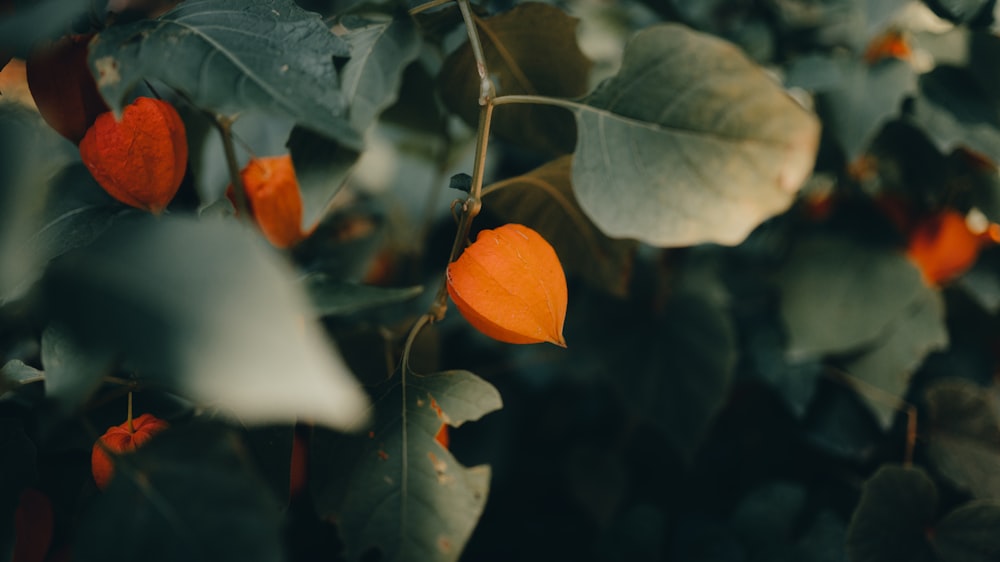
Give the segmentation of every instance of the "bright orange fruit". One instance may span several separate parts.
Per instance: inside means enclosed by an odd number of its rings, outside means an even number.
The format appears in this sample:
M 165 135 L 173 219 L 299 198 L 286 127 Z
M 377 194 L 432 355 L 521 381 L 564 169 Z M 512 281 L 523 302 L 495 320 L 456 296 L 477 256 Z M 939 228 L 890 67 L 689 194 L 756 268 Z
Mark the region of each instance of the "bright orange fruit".
M 184 124 L 175 108 L 167 102 L 141 96 L 124 109 L 121 120 L 117 122 L 111 111 L 101 114 L 87 132 L 79 146 L 82 160 L 99 184 L 114 198 L 126 204 L 158 214 L 163 210 L 175 195 L 183 179 L 187 165 L 188 149 Z
M 889 30 L 873 39 L 869 44 L 864 54 L 864 60 L 870 64 L 874 64 L 880 61 L 888 58 L 905 59 L 909 58 L 912 54 L 910 47 L 903 34 L 897 30 Z
M 926 281 L 933 285 L 943 284 L 957 277 L 974 264 L 985 241 L 983 237 L 969 230 L 964 216 L 955 210 L 946 210 L 918 223 L 910 233 L 907 254 L 910 259 L 920 268 Z
M 134 451 L 147 442 L 155 435 L 168 427 L 168 422 L 147 413 L 132 420 L 131 428 L 128 421 L 108 429 L 99 439 L 92 448 L 92 473 L 98 487 L 103 490 L 111 479 L 114 472 L 113 461 L 105 451 L 104 447 L 116 454 L 122 454 Z
M 521 344 L 547 342 L 566 347 L 562 332 L 567 305 L 567 286 L 562 266 L 554 250 L 542 236 L 528 227 L 517 224 L 507 224 L 496 229 L 481 231 L 476 240 L 447 269 L 447 291 L 464 318 L 482 333 L 502 342 Z
M 241 172 L 241 178 L 245 188 L 250 212 L 264 235 L 273 245 L 279 248 L 291 247 L 308 236 L 302 229 L 303 204 L 300 190 L 290 154 L 272 157 L 253 158 Z M 229 193 L 231 200 L 233 187 L 229 186 Z

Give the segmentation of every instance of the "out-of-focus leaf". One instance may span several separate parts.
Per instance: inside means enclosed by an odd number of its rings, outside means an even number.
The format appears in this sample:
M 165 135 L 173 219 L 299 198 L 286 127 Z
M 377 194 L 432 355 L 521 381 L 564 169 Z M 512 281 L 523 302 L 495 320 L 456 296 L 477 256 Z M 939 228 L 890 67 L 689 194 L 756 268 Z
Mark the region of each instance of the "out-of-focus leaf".
M 867 393 L 860 394 L 872 409 L 883 429 L 888 429 L 892 424 L 895 415 L 900 411 L 899 406 L 886 400 L 885 394 L 901 400 L 907 390 L 912 375 L 931 351 L 946 347 L 949 340 L 944 317 L 944 304 L 939 292 L 930 289 L 921 292 L 910 306 L 887 327 L 883 338 L 875 344 L 873 349 L 846 364 L 845 369 L 849 374 L 886 393 L 877 398 Z
M 95 245 L 65 256 L 51 269 L 43 289 L 55 321 L 62 321 L 81 348 L 95 354 L 108 353 L 124 360 L 139 376 L 152 379 L 204 405 L 217 407 L 249 423 L 293 423 L 301 417 L 340 429 L 362 417 L 366 404 L 364 393 L 316 323 L 305 319 L 313 315 L 305 296 L 287 265 L 235 222 L 196 222 L 187 218 L 159 218 L 111 228 Z
M 349 119 L 353 128 L 363 134 L 383 111 L 397 100 L 404 68 L 419 55 L 420 40 L 413 19 L 404 14 L 379 20 L 359 20 L 355 18 L 346 18 L 340 23 L 349 30 L 342 37 L 350 44 L 351 56 L 342 71 L 342 92 L 349 105 Z
M 897 562 L 901 560 L 912 562 L 931 562 L 936 560 L 927 541 L 925 533 L 932 521 L 937 502 L 937 491 L 932 481 L 922 469 L 886 465 L 879 469 L 864 485 L 861 498 L 850 523 L 847 540 L 847 548 L 852 562 Z
M 30 239 L 42 227 L 45 208 L 53 178 L 67 160 L 60 137 L 44 124 L 38 115 L 13 104 L 1 104 L 0 109 L 0 304 L 17 297 L 23 292 L 25 280 L 31 277 L 44 262 L 42 257 L 27 248 Z
M 74 21 L 86 15 L 93 7 L 91 0 L 42 0 L 31 4 L 21 3 L 15 13 L 9 15 L 0 13 L 0 32 L 0 54 L 7 52 L 21 58 L 26 58 L 34 46 L 41 41 L 54 40 L 60 36 L 69 32 Z M 6 61 L 0 59 L 0 69 Z
M 957 379 L 940 382 L 929 389 L 926 395 L 929 418 L 928 455 L 935 470 L 955 485 L 981 499 L 1000 500 L 1000 424 L 997 417 L 995 400 L 986 389 L 964 380 Z
M 992 4 L 990 0 L 925 0 L 925 2 L 936 14 L 957 24 L 968 24 L 980 18 L 986 8 Z
M 262 479 L 266 482 L 274 497 L 284 505 L 289 501 L 291 470 L 290 462 L 295 434 L 295 427 L 287 425 L 251 428 L 247 432 L 245 438 L 249 456 L 254 462 Z
M 594 286 L 604 288 L 613 294 L 624 295 L 627 290 L 637 244 L 633 241 L 610 239 L 593 224 L 577 203 L 570 180 L 572 156 L 565 156 L 548 163 L 526 174 L 494 183 L 483 191 L 484 205 L 506 221 L 526 224 L 539 232 L 554 248 L 568 275 L 578 274 Z
M 940 559 L 946 562 L 990 562 L 1000 559 L 1000 536 L 996 531 L 1000 523 L 1000 504 L 994 501 L 976 501 L 965 504 L 950 512 L 935 526 L 931 542 Z
M 198 423 L 184 427 L 173 427 L 157 435 L 135 453 L 121 458 L 115 465 L 115 474 L 108 487 L 83 517 L 73 550 L 74 559 L 111 561 L 238 560 L 269 562 L 283 559 L 280 508 L 252 468 L 244 446 L 234 432 L 216 425 Z M 108 529 L 116 529 L 115 538 L 109 541 Z
M 908 63 L 897 59 L 890 59 L 871 65 L 853 56 L 829 57 L 813 55 L 795 60 L 788 70 L 787 84 L 818 92 L 818 104 L 827 124 L 846 152 L 849 161 L 853 161 L 863 153 L 874 136 L 887 119 L 898 114 L 903 100 L 917 90 L 917 75 Z
M 987 94 L 968 72 L 960 68 L 941 66 L 923 75 L 919 79 L 919 94 L 914 100 L 913 119 L 923 128 L 943 151 L 949 152 L 955 147 L 964 145 L 989 157 L 995 162 L 1000 162 L 1000 103 L 990 99 Z
M 794 358 L 857 350 L 885 335 L 894 321 L 901 320 L 912 305 L 929 298 L 927 294 L 931 289 L 922 283 L 919 271 L 900 252 L 887 247 L 875 246 L 840 238 L 814 237 L 799 241 L 776 278 L 780 294 L 780 311 L 788 337 L 787 351 Z
M 633 238 L 658 246 L 683 246 L 706 242 L 737 245 L 760 223 L 788 208 L 813 166 L 819 139 L 819 122 L 783 92 L 780 85 L 730 43 L 672 24 L 646 28 L 627 44 L 621 70 L 575 107 L 579 136 L 572 171 L 573 187 L 582 208 L 608 236 Z
M 423 287 L 389 288 L 361 285 L 333 279 L 325 274 L 310 274 L 304 280 L 306 290 L 310 297 L 317 315 L 324 316 L 346 315 L 367 309 L 400 302 L 414 298 L 423 292 Z
M 49 325 L 42 334 L 41 345 L 41 358 L 45 373 L 45 384 L 46 396 L 54 400 L 64 412 L 70 413 L 88 400 L 112 365 L 114 358 L 103 350 L 81 348 L 78 342 L 63 328 L 57 325 Z
M 569 98 L 586 94 L 591 63 L 580 50 L 576 40 L 577 19 L 569 16 L 557 7 L 537 2 L 526 2 L 505 13 L 485 18 L 476 17 L 487 65 L 496 86 L 497 95 L 527 94 Z M 552 154 L 564 154 L 572 151 L 575 138 L 572 117 L 562 109 L 531 105 L 497 108 L 493 120 L 493 131 L 510 141 Z M 480 79 L 471 46 L 466 43 L 447 58 L 439 75 L 439 86 L 444 103 L 473 127 L 479 119 Z
M 434 438 L 444 423 L 454 428 L 501 408 L 500 396 L 492 385 L 467 371 L 452 371 L 423 376 L 412 374 L 402 377 L 398 375 L 373 390 L 375 419 L 367 435 L 353 437 L 336 434 L 316 433 L 311 445 L 312 493 L 320 516 L 335 518 L 342 533 L 348 561 L 359 561 L 377 550 L 385 562 L 457 560 L 485 505 L 489 488 L 490 472 L 488 466 L 464 467 Z
M 130 92 L 142 79 L 157 79 L 182 92 L 199 108 L 223 115 L 257 112 L 293 119 L 297 124 L 356 149 L 360 146 L 360 137 L 349 125 L 345 100 L 340 90 L 333 57 L 350 55 L 347 43 L 330 32 L 317 14 L 304 11 L 291 0 L 187 0 L 156 20 L 144 20 L 104 29 L 90 45 L 89 60 L 101 93 L 115 111 L 120 111 Z
M 850 46 L 856 53 L 862 51 L 874 35 L 883 31 L 894 14 L 908 2 L 908 0 L 771 0 L 767 3 L 772 6 L 780 26 L 789 30 L 808 31 L 813 40 L 823 45 L 834 47 Z
M 24 384 L 45 380 L 45 373 L 26 364 L 19 360 L 10 360 L 0 368 L 0 397 L 9 390 L 13 390 Z
M 297 125 L 292 131 L 287 143 L 293 162 L 302 197 L 303 207 L 302 229 L 307 232 L 323 219 L 331 201 L 344 185 L 360 156 L 358 151 Z

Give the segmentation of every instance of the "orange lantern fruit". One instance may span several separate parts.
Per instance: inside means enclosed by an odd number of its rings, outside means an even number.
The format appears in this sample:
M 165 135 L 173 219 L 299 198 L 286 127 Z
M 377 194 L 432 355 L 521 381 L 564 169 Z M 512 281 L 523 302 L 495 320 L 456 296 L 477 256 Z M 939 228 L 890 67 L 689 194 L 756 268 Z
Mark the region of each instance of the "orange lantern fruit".
M 241 178 L 245 188 L 250 213 L 266 238 L 277 248 L 287 248 L 296 244 L 308 236 L 302 229 L 303 204 L 298 182 L 290 155 L 254 158 L 241 170 Z M 232 186 L 228 187 L 228 196 L 233 199 Z
M 969 230 L 963 214 L 953 210 L 946 210 L 918 223 L 913 229 L 909 237 L 907 252 L 908 257 L 918 266 L 927 282 L 932 285 L 943 284 L 959 276 L 975 263 L 984 242 L 983 237 Z
M 82 160 L 98 183 L 113 197 L 125 204 L 158 214 L 167 206 L 177 192 L 185 174 L 188 157 L 188 149 L 184 124 L 175 108 L 167 102 L 141 96 L 125 108 L 119 122 L 111 112 L 102 113 L 88 130 L 79 147 Z
M 114 473 L 113 461 L 104 448 L 115 454 L 123 454 L 131 452 L 148 442 L 153 436 L 167 428 L 169 424 L 165 421 L 147 413 L 132 420 L 110 428 L 102 435 L 93 447 L 91 460 L 93 477 L 98 487 L 102 490 L 106 488 Z
M 98 116 L 109 110 L 98 90 L 87 61 L 89 42 L 93 34 L 67 36 L 33 51 L 25 62 L 27 83 L 33 99 L 43 119 L 60 134 L 75 143 L 79 143 Z
M 446 283 L 448 293 L 465 319 L 482 333 L 502 342 L 521 344 L 548 342 L 565 348 L 565 341 L 562 334 L 567 304 L 567 286 L 562 266 L 554 250 L 545 239 L 534 230 L 520 224 L 507 224 L 496 229 L 481 231 L 476 240 L 447 269 Z

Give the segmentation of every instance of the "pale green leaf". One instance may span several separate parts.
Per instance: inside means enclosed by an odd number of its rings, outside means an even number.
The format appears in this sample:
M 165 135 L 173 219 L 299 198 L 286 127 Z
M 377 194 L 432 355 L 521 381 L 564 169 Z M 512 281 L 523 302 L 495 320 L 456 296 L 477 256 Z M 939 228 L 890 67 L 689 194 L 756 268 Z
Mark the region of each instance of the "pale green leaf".
M 89 59 L 101 93 L 115 111 L 120 111 L 132 89 L 144 79 L 157 79 L 180 91 L 199 108 L 219 114 L 233 116 L 249 112 L 258 112 L 292 119 L 302 126 L 356 148 L 360 145 L 360 138 L 347 122 L 347 106 L 340 91 L 334 56 L 348 56 L 348 44 L 329 31 L 317 14 L 304 11 L 291 0 L 187 0 L 156 20 L 144 20 L 104 29 L 91 44 Z
M 578 137 L 573 167 L 573 186 L 583 209 L 605 233 L 612 237 L 634 238 L 658 246 L 684 246 L 707 242 L 737 245 L 761 222 L 787 209 L 813 166 L 819 138 L 819 121 L 784 93 L 782 87 L 734 46 L 722 40 L 673 24 L 650 27 L 637 34 L 627 45 L 621 70 L 575 107 Z

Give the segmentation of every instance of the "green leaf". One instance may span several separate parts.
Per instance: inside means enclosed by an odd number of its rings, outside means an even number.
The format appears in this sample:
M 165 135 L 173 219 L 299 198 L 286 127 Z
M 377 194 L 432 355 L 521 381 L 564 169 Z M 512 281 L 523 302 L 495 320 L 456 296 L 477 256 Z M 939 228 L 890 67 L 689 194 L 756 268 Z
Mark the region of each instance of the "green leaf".
M 91 395 L 99 386 L 104 375 L 109 374 L 114 360 L 113 355 L 95 349 L 81 348 L 79 344 L 65 328 L 57 325 L 50 325 L 43 331 L 41 341 L 41 359 L 45 372 L 45 386 L 46 396 L 51 399 L 66 413 L 72 412 L 87 401 Z
M 45 373 L 26 364 L 19 360 L 10 360 L 0 368 L 0 398 L 8 391 L 13 390 L 25 384 L 46 380 Z
M 939 292 L 929 288 L 919 294 L 914 302 L 887 327 L 882 337 L 870 351 L 846 364 L 844 368 L 851 375 L 895 398 L 902 400 L 909 386 L 910 378 L 931 351 L 945 348 L 949 341 L 945 320 L 944 302 Z M 868 393 L 861 393 L 862 397 L 873 411 L 884 430 L 889 429 L 895 416 L 900 410 L 899 405 L 887 401 L 884 396 L 876 397 Z
M 313 313 L 286 263 L 235 220 L 198 223 L 189 218 L 144 218 L 115 227 L 94 245 L 63 257 L 51 270 L 43 289 L 55 320 L 64 322 L 82 349 L 116 355 L 142 378 L 148 378 L 209 407 L 216 407 L 249 423 L 294 423 L 299 417 L 341 429 L 363 416 L 366 403 L 362 390 L 316 323 L 307 320 Z
M 594 225 L 578 205 L 570 182 L 572 156 L 565 156 L 548 163 L 526 174 L 497 182 L 483 189 L 483 201 L 485 206 L 506 221 L 526 224 L 539 232 L 554 248 L 568 275 L 579 275 L 592 285 L 603 288 L 614 294 L 623 296 L 627 291 L 637 244 L 633 241 L 610 239 Z
M 995 400 L 987 390 L 967 381 L 956 379 L 943 381 L 930 388 L 926 394 L 930 431 L 929 429 L 927 453 L 933 468 L 954 485 L 980 499 L 1000 499 L 1000 424 L 997 417 Z
M 364 560 L 374 549 L 381 552 L 379 559 L 388 562 L 417 561 L 454 561 L 458 559 L 485 505 L 490 481 L 488 466 L 464 467 L 434 437 L 444 423 L 454 428 L 501 408 L 500 396 L 492 385 L 467 371 L 450 371 L 424 376 L 416 375 L 396 376 L 374 390 L 375 420 L 367 436 L 347 436 L 321 433 L 316 435 L 311 446 L 311 469 L 314 501 L 321 516 L 335 518 L 341 531 L 348 561 Z
M 964 145 L 989 157 L 995 162 L 1000 162 L 1000 104 L 990 98 L 981 85 L 975 82 L 972 75 L 964 69 L 941 66 L 921 76 L 919 80 L 920 92 L 914 101 L 913 118 L 924 129 L 942 151 L 948 152 L 957 146 Z
M 324 217 L 332 200 L 344 185 L 360 156 L 358 151 L 300 126 L 296 126 L 289 136 L 287 143 L 293 162 L 303 202 L 302 229 L 310 232 Z
M 536 2 L 526 2 L 505 13 L 485 18 L 475 17 L 487 65 L 498 95 L 525 94 L 570 98 L 584 95 L 587 91 L 589 74 L 592 64 L 579 49 L 576 36 L 579 21 L 556 7 Z M 494 114 L 492 131 L 503 138 L 549 154 L 564 154 L 572 151 L 575 139 L 572 117 L 561 109 L 529 105 L 498 108 Z M 471 46 L 467 42 L 446 59 L 439 74 L 438 83 L 441 96 L 447 107 L 474 127 L 479 120 L 480 79 Z
M 886 60 L 871 66 L 862 60 L 852 56 L 822 57 L 813 55 L 795 60 L 788 70 L 787 84 L 817 91 L 820 112 L 826 116 L 825 121 L 846 152 L 849 161 L 853 161 L 864 152 L 885 121 L 900 113 L 900 106 L 905 98 L 915 93 L 917 88 L 916 74 L 908 62 L 895 59 Z
M 943 562 L 990 562 L 1000 559 L 1000 534 L 996 533 L 1000 525 L 1000 504 L 992 501 L 975 501 L 963 505 L 949 513 L 935 526 L 931 541 L 936 552 Z
M 834 237 L 811 237 L 798 242 L 776 277 L 780 295 L 780 313 L 785 325 L 788 339 L 787 352 L 791 357 L 804 357 L 857 350 L 889 334 L 893 322 L 902 322 L 908 310 L 919 302 L 931 299 L 927 294 L 931 290 L 923 283 L 919 272 L 902 253 L 890 248 Z
M 575 108 L 579 136 L 573 166 L 573 186 L 582 208 L 606 234 L 614 238 L 633 238 L 658 246 L 685 246 L 705 242 L 737 245 L 761 222 L 787 209 L 812 169 L 819 140 L 819 122 L 783 92 L 781 86 L 728 42 L 673 24 L 645 28 L 627 44 L 621 70 Z
M 338 79 L 333 57 L 349 55 L 347 43 L 329 31 L 317 14 L 304 11 L 291 0 L 187 0 L 156 20 L 144 20 L 103 30 L 91 45 L 89 59 L 101 93 L 115 111 L 120 112 L 130 92 L 142 79 L 157 79 L 180 91 L 200 109 L 228 116 L 256 112 L 293 119 L 297 124 L 356 149 L 360 147 L 360 137 L 348 124 L 346 103 L 338 87 Z
M 0 226 L 0 305 L 24 293 L 26 279 L 34 278 L 38 269 L 44 262 L 41 256 L 27 248 L 31 238 L 43 224 L 45 210 L 53 179 L 68 159 L 64 143 L 60 137 L 44 124 L 38 115 L 13 104 L 1 104 L 0 109 Z
M 968 24 L 981 17 L 984 10 L 992 3 L 988 0 L 927 0 L 926 4 L 931 7 L 936 14 L 953 22 L 959 24 Z
M 215 424 L 198 423 L 184 427 L 172 427 L 155 436 L 137 452 L 119 458 L 115 465 L 115 474 L 106 490 L 96 500 L 81 521 L 73 551 L 74 559 L 111 561 L 236 560 L 268 562 L 283 559 L 281 519 L 277 503 L 252 469 L 243 444 L 233 432 Z M 107 533 L 114 528 L 113 538 Z
M 851 519 L 846 542 L 851 562 L 896 562 L 903 560 L 910 562 L 931 562 L 935 560 L 926 538 L 926 530 L 932 521 L 937 502 L 937 491 L 932 481 L 922 469 L 886 465 L 879 469 L 864 485 L 860 501 Z
M 342 92 L 350 107 L 349 116 L 352 127 L 363 134 L 367 131 L 381 113 L 398 99 L 404 68 L 419 55 L 421 41 L 412 17 L 404 15 L 388 16 L 380 20 L 360 20 L 356 18 L 344 18 L 340 24 L 349 30 L 342 37 L 350 44 L 351 56 L 342 71 Z
M 12 53 L 19 58 L 26 58 L 37 43 L 50 40 L 55 40 L 62 35 L 68 33 L 74 21 L 86 15 L 93 7 L 91 0 L 45 0 L 33 2 L 29 5 L 22 3 L 16 13 L 0 18 L 0 55 L 4 52 Z M 0 69 L 6 61 L 0 59 Z M 6 15 L 1 11 L 0 15 Z
M 334 279 L 325 274 L 310 274 L 304 280 L 306 290 L 310 297 L 317 315 L 322 316 L 331 316 L 346 315 L 372 308 L 409 300 L 423 293 L 423 286 L 400 288 L 389 288 L 361 285 Z

